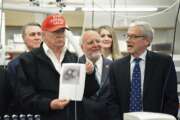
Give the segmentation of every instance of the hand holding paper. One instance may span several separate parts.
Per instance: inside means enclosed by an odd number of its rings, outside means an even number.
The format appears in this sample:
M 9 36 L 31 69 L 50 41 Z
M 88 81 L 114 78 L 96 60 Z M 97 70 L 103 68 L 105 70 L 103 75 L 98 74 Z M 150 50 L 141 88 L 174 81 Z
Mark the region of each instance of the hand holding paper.
M 70 101 L 69 100 L 65 100 L 55 99 L 53 100 L 52 100 L 50 104 L 50 108 L 53 110 L 63 109 L 66 105 L 68 105 Z

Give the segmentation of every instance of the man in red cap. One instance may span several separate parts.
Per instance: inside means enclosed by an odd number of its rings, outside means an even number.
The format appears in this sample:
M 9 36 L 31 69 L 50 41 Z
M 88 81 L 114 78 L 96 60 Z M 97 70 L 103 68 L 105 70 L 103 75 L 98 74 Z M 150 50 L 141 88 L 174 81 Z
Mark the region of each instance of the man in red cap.
M 76 55 L 68 51 L 65 47 L 65 36 L 66 22 L 63 16 L 59 14 L 53 14 L 46 17 L 42 24 L 42 36 L 43 42 L 39 48 L 32 50 L 32 51 L 21 56 L 20 61 L 21 65 L 17 67 L 17 75 L 19 82 L 18 86 L 19 98 L 22 104 L 23 108 L 26 113 L 40 114 L 42 120 L 75 120 L 76 114 L 78 120 L 83 116 L 79 115 L 81 109 L 77 105 L 78 110 L 75 112 L 75 104 L 73 101 L 65 100 L 58 100 L 59 86 L 59 81 L 61 68 L 63 63 L 75 63 L 78 61 Z

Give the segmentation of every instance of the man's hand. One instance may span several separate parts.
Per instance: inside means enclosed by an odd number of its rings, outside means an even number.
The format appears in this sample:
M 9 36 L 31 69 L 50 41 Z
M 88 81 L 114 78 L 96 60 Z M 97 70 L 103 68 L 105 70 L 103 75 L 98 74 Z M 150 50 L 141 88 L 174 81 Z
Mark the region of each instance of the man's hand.
M 94 70 L 94 65 L 90 62 L 86 62 L 86 73 L 88 74 L 92 74 Z
M 54 110 L 62 109 L 69 104 L 70 101 L 69 100 L 65 100 L 55 99 L 51 101 L 50 106 L 51 109 Z

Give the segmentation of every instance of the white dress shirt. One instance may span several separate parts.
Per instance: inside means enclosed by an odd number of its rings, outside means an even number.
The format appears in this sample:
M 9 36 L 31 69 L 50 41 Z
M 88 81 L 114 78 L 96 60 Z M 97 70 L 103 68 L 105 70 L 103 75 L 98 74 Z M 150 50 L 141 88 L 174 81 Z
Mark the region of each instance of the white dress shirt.
M 98 81 L 99 85 L 101 84 L 102 74 L 103 63 L 103 59 L 101 55 L 94 65 L 94 70 L 95 68 L 96 72 L 95 74 Z M 92 62 L 87 58 L 86 56 L 86 60 L 90 62 L 91 64 Z
M 103 61 L 102 56 L 100 56 L 100 57 L 96 62 L 95 64 L 96 68 L 95 66 L 96 71 L 96 75 L 99 85 L 101 84 L 102 75 Z
M 45 52 L 45 54 L 49 57 L 55 68 L 58 73 L 60 74 L 62 61 L 63 61 L 66 50 L 65 46 L 64 49 L 63 49 L 59 59 L 56 57 L 52 50 L 48 47 L 46 43 L 43 42 L 43 48 Z

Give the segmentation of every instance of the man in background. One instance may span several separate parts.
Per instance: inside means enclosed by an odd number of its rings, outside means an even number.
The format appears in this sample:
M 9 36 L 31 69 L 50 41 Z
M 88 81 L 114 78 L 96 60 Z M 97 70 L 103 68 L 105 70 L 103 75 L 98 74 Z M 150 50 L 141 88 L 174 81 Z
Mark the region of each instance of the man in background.
M 83 101 L 83 104 L 85 112 L 86 120 L 110 120 L 108 112 L 107 103 L 107 102 L 109 95 L 110 90 L 109 87 L 109 66 L 111 63 L 111 61 L 103 57 L 102 56 L 101 51 L 100 40 L 100 36 L 97 32 L 92 30 L 87 30 L 82 36 L 81 43 L 81 47 L 84 54 L 80 59 L 81 62 L 86 63 L 86 68 L 87 72 L 86 76 L 85 89 Z
M 123 119 L 123 113 L 128 112 L 136 112 L 140 111 L 151 112 L 157 112 L 170 114 L 176 117 L 178 112 L 178 105 L 177 82 L 177 78 L 174 64 L 172 58 L 168 55 L 160 54 L 147 50 L 147 47 L 152 43 L 154 33 L 152 28 L 149 23 L 141 21 L 137 21 L 130 24 L 127 34 L 127 46 L 129 55 L 125 57 L 114 62 L 110 67 L 110 75 L 111 89 L 113 93 L 112 97 L 112 103 L 116 104 L 119 111 L 115 113 L 110 113 L 115 117 L 119 116 L 121 120 Z
M 42 32 L 40 24 L 33 22 L 31 23 L 27 23 L 27 24 L 23 26 L 22 31 L 22 37 L 27 48 L 25 52 L 31 51 L 32 49 L 37 48 L 40 46 L 42 39 Z M 18 99 L 16 95 L 17 93 L 16 89 L 17 84 L 16 73 L 16 68 L 19 63 L 19 58 L 17 55 L 17 57 L 10 61 L 7 66 L 7 77 L 5 77 L 9 80 L 8 81 L 10 84 L 11 91 L 13 99 L 11 101 L 13 102 L 11 103 L 10 104 L 9 112 L 16 113 L 17 113 L 21 112 L 19 104 L 17 100 Z
M 23 25 L 22 32 L 22 37 L 26 46 L 28 50 L 29 51 L 30 51 L 35 48 L 38 48 L 39 47 L 42 40 L 42 32 L 40 24 L 33 22 L 35 23 L 29 23 L 24 26 Z
M 6 81 L 5 72 L 4 66 L 0 66 L 0 116 L 3 117 L 3 115 L 8 114 L 8 108 L 9 102 L 11 99 L 11 97 L 9 93 L 9 85 L 7 79 Z

